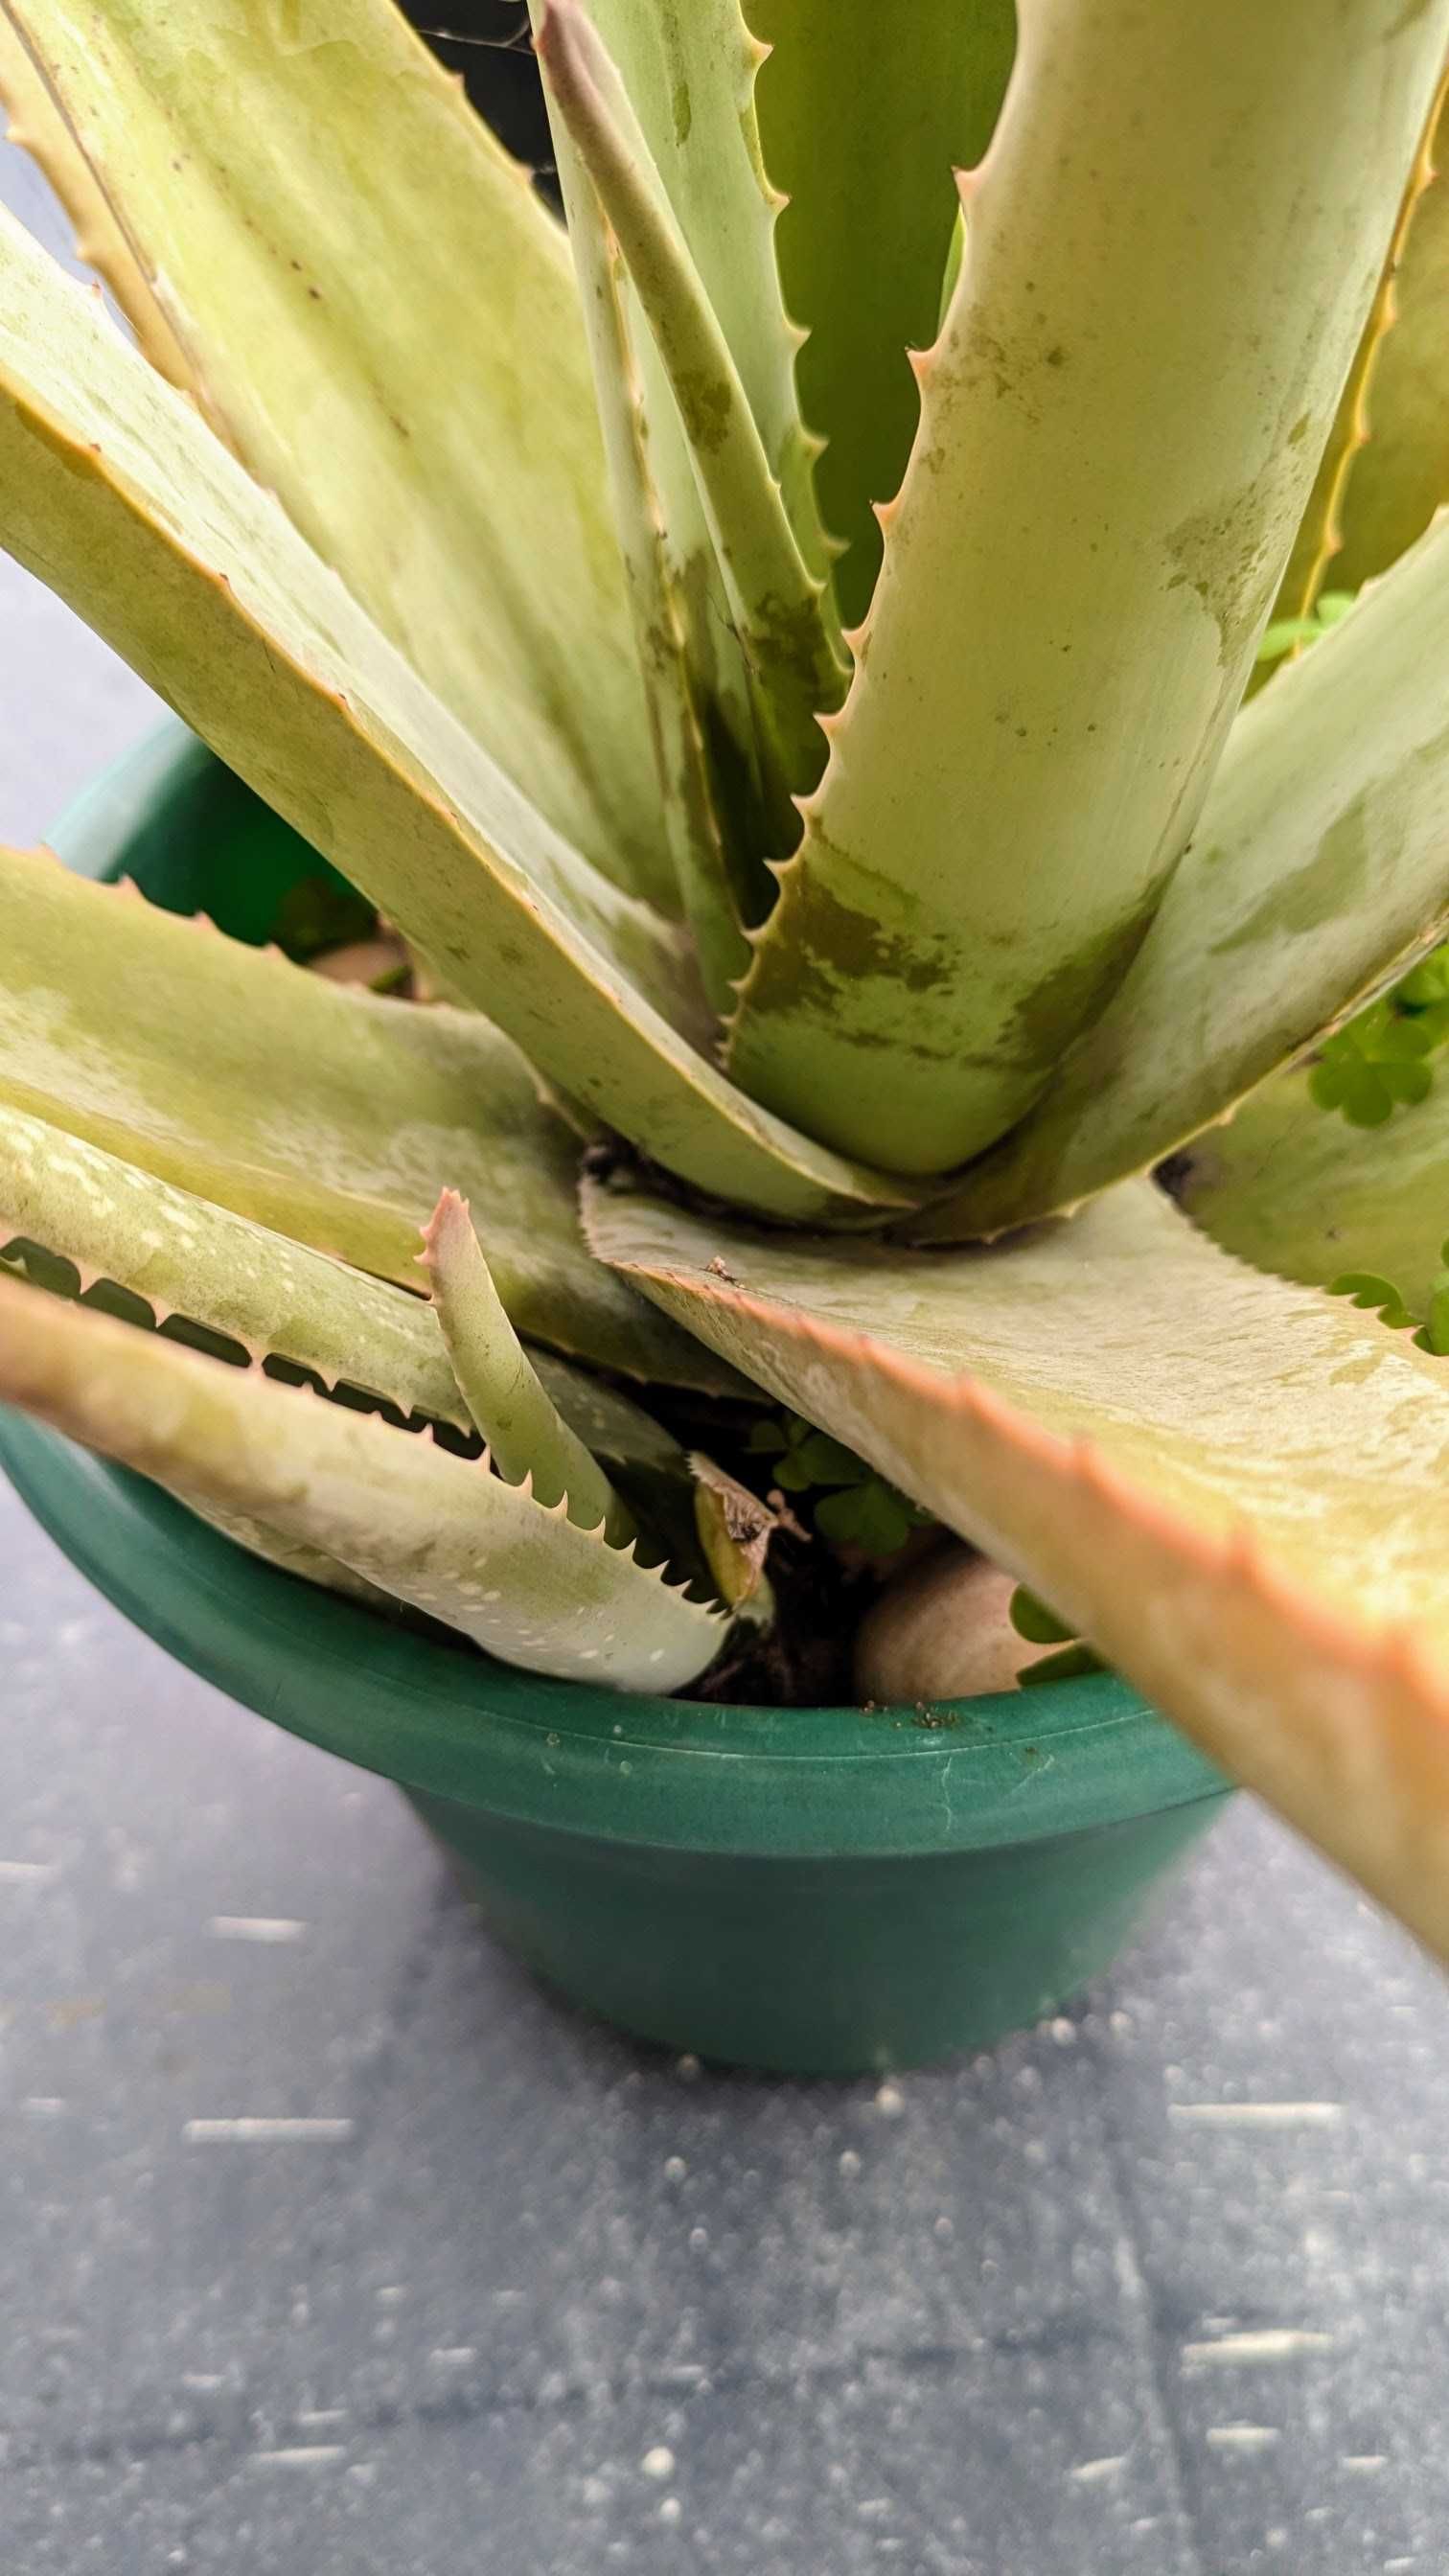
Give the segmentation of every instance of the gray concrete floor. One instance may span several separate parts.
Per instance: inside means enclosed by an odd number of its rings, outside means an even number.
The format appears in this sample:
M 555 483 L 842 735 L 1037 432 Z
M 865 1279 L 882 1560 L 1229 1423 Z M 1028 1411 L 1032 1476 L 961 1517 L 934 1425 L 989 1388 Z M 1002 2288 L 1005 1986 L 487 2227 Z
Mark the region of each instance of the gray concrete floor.
M 641 2052 L 555 2007 L 489 1946 L 394 1793 L 236 1710 L 123 1625 L 0 1490 L 0 2302 L 0 2567 L 24 2576 L 216 2571 L 216 2576 L 599 2576 L 614 2565 L 735 2576 L 1241 2576 L 1381 2576 L 1449 2568 L 1449 2053 L 1442 1986 L 1395 1932 L 1245 1802 L 1219 1830 L 1152 1935 L 1072 2013 L 978 2061 L 877 2089 L 717 2076 Z M 0 832 L 32 838 L 89 771 L 146 725 L 155 704 L 53 601 L 0 563 Z M 45 228 L 42 195 L 0 146 L 0 190 Z

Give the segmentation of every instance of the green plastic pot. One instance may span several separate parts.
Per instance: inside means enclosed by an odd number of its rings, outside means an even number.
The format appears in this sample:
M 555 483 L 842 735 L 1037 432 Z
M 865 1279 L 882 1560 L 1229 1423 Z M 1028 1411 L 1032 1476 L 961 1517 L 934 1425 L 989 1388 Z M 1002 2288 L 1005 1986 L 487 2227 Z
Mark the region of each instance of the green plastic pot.
M 1099 1674 L 931 1711 L 768 1710 L 626 1696 L 540 1679 L 387 1621 L 260 1564 L 149 1485 L 10 1415 L 0 1415 L 0 1459 L 39 1519 L 101 1592 L 184 1664 L 273 1722 L 395 1782 L 463 1867 L 491 1928 L 515 1954 L 572 2000 L 651 2040 L 705 2057 L 795 2073 L 843 2074 L 901 2066 L 984 2045 L 1041 2016 L 1106 1967 L 1136 1925 L 1151 1890 L 1219 1812 L 1226 1783 L 1117 1678 Z M 132 875 L 156 902 L 209 911 L 236 935 L 262 939 L 287 888 L 320 863 L 190 737 L 172 726 L 101 777 L 53 836 L 68 862 L 98 876 Z

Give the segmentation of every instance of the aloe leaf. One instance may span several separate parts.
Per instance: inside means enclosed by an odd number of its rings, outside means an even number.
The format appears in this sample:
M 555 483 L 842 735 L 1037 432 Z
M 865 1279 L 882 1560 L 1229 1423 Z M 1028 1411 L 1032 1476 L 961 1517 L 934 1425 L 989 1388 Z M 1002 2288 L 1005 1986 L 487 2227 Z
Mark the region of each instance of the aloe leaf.
M 591 1189 L 586 1215 L 595 1249 L 781 1401 L 799 1408 L 1023 1581 L 1213 1756 L 1277 1807 L 1442 1953 L 1449 1956 L 1449 1601 L 1442 1575 L 1449 1535 L 1449 1388 L 1437 1364 L 1340 1303 L 1257 1273 L 1223 1255 L 1147 1182 L 1107 1195 L 1075 1221 L 997 1249 L 930 1254 L 717 1225 L 656 1199 Z
M 513 1485 L 529 1480 L 533 1498 L 550 1507 L 563 1503 L 570 1520 L 584 1530 L 602 1530 L 610 1543 L 621 1547 L 637 1534 L 633 1517 L 591 1452 L 563 1418 L 509 1321 L 476 1234 L 467 1203 L 454 1191 L 445 1189 L 424 1233 L 423 1261 L 442 1338 L 471 1417 L 486 1441 L 496 1470 Z
M 0 5 L 0 104 L 8 113 L 6 139 L 31 157 L 69 213 L 74 227 L 77 256 L 105 280 L 151 362 L 173 383 L 195 392 L 194 372 L 102 189 L 36 61 L 6 9 Z
M 202 1506 L 181 1492 L 175 1497 L 211 1527 L 254 1555 L 296 1577 L 361 1602 L 385 1615 L 396 1614 L 399 1605 L 394 1596 L 352 1572 L 321 1550 L 286 1538 L 267 1525 L 246 1514 Z
M 1348 1273 L 1378 1273 L 1392 1283 L 1403 1303 L 1403 1320 L 1426 1317 L 1444 1266 L 1443 1241 L 1449 1233 L 1449 1094 L 1443 1085 L 1384 1125 L 1367 1128 L 1324 1113 L 1311 1096 L 1307 1071 L 1288 1071 L 1262 1086 L 1242 1104 L 1232 1121 L 1198 1138 L 1172 1166 L 1172 1193 L 1212 1238 L 1254 1265 L 1312 1285 L 1330 1286 Z
M 1070 1039 L 1094 1017 L 1125 972 L 1192 830 L 1245 680 L 1371 296 L 1449 35 L 1449 9 L 1373 0 L 1327 19 L 1318 0 L 1144 9 L 1125 22 L 1117 0 L 1022 0 L 1018 64 L 987 160 L 970 185 L 964 262 L 940 340 L 919 362 L 922 416 L 902 493 L 889 507 L 883 566 L 826 772 L 740 1000 L 730 1068 L 759 1098 L 834 1146 L 913 1173 L 943 1171 L 987 1147 L 1032 1106 Z
M 719 573 L 684 453 L 674 458 L 688 496 L 688 523 L 702 550 L 703 594 L 682 575 L 677 530 L 660 494 L 658 447 L 682 450 L 682 430 L 667 417 L 648 422 L 631 336 L 627 276 L 587 175 L 578 169 L 565 126 L 557 123 L 556 146 L 572 246 L 594 358 L 597 396 L 659 782 L 661 818 L 680 901 L 689 921 L 706 998 L 721 1018 L 733 1004 L 733 988 L 750 961 L 741 924 L 763 910 L 764 821 L 732 815 L 706 744 L 700 702 L 711 699 L 723 718 L 723 731 L 753 744 L 753 720 L 744 665 L 721 592 L 713 614 L 706 613 Z M 752 775 L 751 815 L 759 802 L 750 751 L 739 756 Z M 728 680 L 710 685 L 711 666 L 723 663 Z
M 746 0 L 751 27 L 771 48 L 755 84 L 761 143 L 770 178 L 787 197 L 775 237 L 788 309 L 808 333 L 797 362 L 801 408 L 826 443 L 814 474 L 824 519 L 849 549 L 835 568 L 835 586 L 848 624 L 864 619 L 879 563 L 881 539 L 871 503 L 888 501 L 900 486 L 920 404 L 905 352 L 933 340 L 939 324 L 938 299 L 959 206 L 951 169 L 975 164 L 984 154 L 1000 107 L 1014 50 L 1014 0 L 970 0 L 969 6 L 914 0 L 885 16 L 876 0 Z
M 0 1280 L 0 1397 L 212 1512 L 255 1521 L 287 1543 L 319 1551 L 365 1581 L 451 1626 L 502 1660 L 540 1672 L 628 1689 L 674 1690 L 696 1677 L 714 1657 L 725 1633 L 722 1617 L 635 1560 L 490 1472 L 485 1460 L 461 1460 L 420 1437 L 197 1353 L 8 1280 Z
M 931 1214 L 922 1233 L 947 1240 L 996 1230 L 1066 1206 L 1180 1146 L 1408 965 L 1449 914 L 1449 741 L 1442 677 L 1449 651 L 1449 522 L 1435 529 L 1239 718 L 1195 837 L 1130 970 L 1100 1021 L 1067 1053 L 1048 1092 L 1022 1126 Z
M 636 0 L 583 0 L 584 14 L 619 72 L 630 107 L 735 366 L 802 554 L 814 573 L 824 575 L 830 559 L 815 496 L 812 468 L 818 444 L 802 425 L 794 376 L 800 330 L 786 313 L 777 264 L 775 230 L 780 200 L 765 171 L 757 122 L 756 80 L 763 50 L 746 25 L 738 0 L 689 0 L 688 7 L 639 7 Z
M 656 828 L 652 765 L 567 245 L 555 219 L 389 0 L 309 0 L 304 40 L 289 42 L 272 11 L 185 0 L 3 0 L 12 22 L 42 68 L 76 163 L 111 207 L 144 288 L 169 321 L 208 417 L 441 699 L 575 847 L 629 887 L 671 900 Z
M 255 488 L 183 399 L 119 339 L 96 304 L 10 222 L 0 225 L 0 536 L 130 659 L 244 778 L 377 903 L 454 989 L 493 1016 L 563 1090 L 649 1146 L 665 1166 L 776 1214 L 839 1213 L 891 1199 L 891 1188 L 771 1120 L 713 1068 L 684 1032 L 705 1033 L 676 937 L 648 908 L 613 889 L 557 836 L 393 651 L 267 495 Z
M 1442 90 L 1423 156 L 1423 185 L 1406 230 L 1392 282 L 1392 318 L 1366 389 L 1362 438 L 1353 454 L 1340 505 L 1337 540 L 1326 572 L 1335 586 L 1355 591 L 1387 569 L 1419 538 L 1449 496 L 1449 436 L 1445 426 L 1449 395 L 1449 192 L 1442 173 L 1449 156 L 1449 90 Z
M 26 1268 L 37 1251 L 71 1266 L 82 1292 L 103 1280 L 144 1301 L 158 1325 L 177 1315 L 242 1347 L 252 1359 L 280 1358 L 318 1377 L 329 1389 L 342 1381 L 411 1414 L 465 1426 L 470 1422 L 434 1318 L 422 1300 L 167 1182 L 78 1137 L 8 1106 L 0 1107 L 0 1261 Z
M 177 1322 L 238 1346 L 248 1356 L 301 1373 L 325 1391 L 339 1387 L 371 1396 L 404 1416 L 473 1429 L 432 1308 L 425 1300 L 345 1265 L 12 1108 L 0 1108 L 0 1264 L 66 1295 L 117 1287 L 160 1328 Z M 694 1473 L 685 1450 L 648 1414 L 613 1386 L 540 1349 L 531 1360 L 555 1408 L 587 1448 L 622 1471 L 688 1489 Z M 729 1388 L 730 1377 L 711 1356 L 666 1325 L 669 1345 L 690 1352 L 694 1380 Z
M 1378 444 L 1380 407 L 1386 396 L 1390 421 L 1398 405 L 1392 384 L 1405 348 L 1394 349 L 1401 312 L 1401 281 L 1412 245 L 1415 278 L 1426 255 L 1431 273 L 1439 267 L 1433 153 L 1444 94 L 1442 83 L 1411 171 L 1381 274 L 1279 589 L 1271 623 L 1259 646 L 1255 682 L 1263 680 L 1284 652 L 1318 639 L 1317 606 L 1328 578 L 1352 595 L 1369 573 L 1381 571 L 1427 527 L 1437 494 L 1431 498 L 1400 544 L 1363 572 L 1347 575 L 1341 561 L 1346 500 L 1364 466 L 1366 447 Z M 1422 332 L 1410 327 L 1407 352 L 1411 371 L 1417 371 L 1414 344 Z
M 424 1010 L 346 988 L 144 903 L 132 890 L 101 887 L 72 875 L 47 856 L 0 852 L 0 1100 L 278 1232 L 415 1290 L 417 1237 L 450 1171 L 489 1215 L 498 1285 L 520 1330 L 565 1352 L 641 1378 L 699 1386 L 702 1352 L 605 1279 L 580 1242 L 576 1210 L 577 1139 L 540 1100 L 528 1064 L 482 1019 L 441 1006 Z
M 748 960 L 736 925 L 761 919 L 774 895 L 764 861 L 793 847 L 798 819 L 764 769 L 749 675 L 680 418 L 650 331 L 565 123 L 550 100 L 550 121 L 594 364 L 618 524 L 630 573 L 641 666 L 653 709 L 676 871 L 700 948 L 707 990 L 722 1011 Z M 792 379 L 797 334 L 781 307 L 771 236 L 777 203 L 763 178 L 752 110 L 758 48 L 746 32 L 735 0 L 692 0 L 689 9 L 639 9 L 632 0 L 590 0 L 590 18 L 617 63 L 707 296 L 722 326 L 803 554 L 815 573 L 827 567 L 810 481 L 813 446 L 800 425 Z M 545 0 L 531 0 L 536 24 Z
M 616 69 L 583 11 L 570 0 L 549 0 L 538 29 L 537 50 L 549 91 L 597 193 L 648 323 L 678 410 L 766 736 L 788 786 L 806 788 L 817 778 L 824 749 L 815 716 L 838 705 L 844 686 L 844 666 L 831 643 L 824 576 L 811 570 L 802 553 L 740 374 Z

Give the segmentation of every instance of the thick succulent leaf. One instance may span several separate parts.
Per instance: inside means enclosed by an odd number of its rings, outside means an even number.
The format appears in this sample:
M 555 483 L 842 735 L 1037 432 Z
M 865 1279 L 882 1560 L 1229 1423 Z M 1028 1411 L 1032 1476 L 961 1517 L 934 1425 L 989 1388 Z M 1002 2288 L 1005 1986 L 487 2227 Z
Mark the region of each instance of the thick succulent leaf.
M 621 74 L 637 122 L 745 391 L 772 472 L 780 484 L 799 546 L 814 571 L 823 573 L 829 565 L 811 473 L 816 444 L 801 426 L 794 364 L 800 335 L 784 309 L 775 253 L 775 227 L 780 201 L 764 170 L 756 118 L 756 77 L 762 49 L 745 24 L 738 0 L 689 0 L 688 7 L 639 7 L 636 0 L 582 0 L 586 15 Z
M 1385 336 L 1365 392 L 1365 441 L 1353 456 L 1339 508 L 1338 543 L 1326 570 L 1333 587 L 1356 591 L 1383 572 L 1417 540 L 1449 496 L 1449 184 L 1443 175 L 1449 160 L 1449 88 L 1442 91 L 1424 155 L 1424 186 L 1414 205 L 1392 284 L 1392 325 Z
M 936 336 L 941 283 L 959 207 L 951 168 L 974 165 L 985 152 L 1004 93 L 1014 47 L 1014 0 L 975 0 L 945 7 L 937 0 L 900 0 L 886 18 L 876 0 L 746 0 L 752 30 L 772 49 L 755 83 L 761 142 L 771 181 L 788 196 L 775 239 L 790 313 L 809 333 L 796 365 L 802 409 L 826 444 L 814 473 L 825 522 L 849 549 L 834 571 L 842 612 L 851 624 L 864 618 L 880 559 L 880 533 L 870 504 L 890 499 L 899 487 L 918 417 L 919 397 L 905 354 Z
M 801 1215 L 880 1200 L 875 1178 L 810 1144 L 754 1107 L 690 1042 L 702 1015 L 674 934 L 647 908 L 613 889 L 550 828 L 373 627 L 268 495 L 253 485 L 185 401 L 119 339 L 96 304 L 10 222 L 0 225 L 0 538 L 106 635 L 256 790 L 380 906 L 457 992 L 492 1015 L 562 1089 L 648 1146 L 665 1166 L 774 1214 Z
M 1385 1125 L 1364 1128 L 1323 1110 L 1309 1095 L 1307 1071 L 1290 1071 L 1265 1084 L 1243 1103 L 1231 1121 L 1198 1138 L 1172 1166 L 1172 1191 L 1200 1226 L 1227 1249 L 1264 1270 L 1323 1287 L 1348 1274 L 1378 1274 L 1394 1284 L 1411 1316 L 1425 1319 L 1445 1265 L 1442 1246 L 1449 1233 L 1449 1087 L 1439 1081 L 1422 1101 L 1397 1111 Z
M 1255 680 L 1264 681 L 1275 664 L 1267 649 L 1281 625 L 1287 646 L 1290 631 L 1312 616 L 1327 580 L 1335 590 L 1355 590 L 1373 573 L 1381 572 L 1423 532 L 1443 491 L 1431 489 L 1425 506 L 1397 544 L 1359 572 L 1349 572 L 1341 560 L 1347 495 L 1358 492 L 1359 473 L 1366 470 L 1371 490 L 1381 471 L 1380 443 L 1386 415 L 1390 434 L 1390 479 L 1397 487 L 1404 470 L 1404 458 L 1392 459 L 1394 418 L 1402 403 L 1402 368 L 1407 358 L 1411 381 L 1427 354 L 1432 365 L 1438 352 L 1415 349 L 1421 338 L 1440 339 L 1433 281 L 1444 270 L 1433 155 L 1444 95 L 1442 83 L 1406 188 L 1385 263 L 1279 589 Z M 1407 338 L 1400 341 L 1401 279 L 1412 279 Z M 1437 440 L 1439 423 L 1427 418 L 1415 426 Z M 1376 460 L 1370 466 L 1363 451 L 1372 442 Z
M 561 1677 L 668 1692 L 692 1680 L 713 1658 L 724 1636 L 721 1617 L 637 1562 L 490 1472 L 485 1460 L 459 1460 L 431 1441 L 224 1363 L 9 1281 L 0 1281 L 0 1397 L 213 1512 L 255 1521 L 287 1543 L 317 1550 L 363 1580 L 456 1629 L 504 1661 Z
M 467 1427 L 469 1420 L 432 1312 L 423 1301 L 122 1160 L 92 1143 L 9 1106 L 0 1106 L 0 1262 L 29 1270 L 38 1252 L 73 1268 L 81 1292 L 104 1280 L 143 1300 L 158 1326 L 176 1315 L 238 1345 L 253 1359 L 280 1358 L 317 1376 L 329 1389 L 342 1382 L 380 1398 L 403 1412 Z
M 245 1217 L 415 1290 L 418 1234 L 450 1172 L 488 1215 L 499 1285 L 520 1330 L 565 1352 L 642 1378 L 700 1386 L 715 1365 L 676 1331 L 662 1341 L 649 1309 L 605 1278 L 581 1244 L 576 1213 L 577 1138 L 540 1100 L 528 1066 L 509 1042 L 476 1015 L 390 1002 L 335 983 L 148 905 L 130 889 L 103 888 L 71 875 L 46 854 L 0 853 L 0 1099 Z
M 1198 1132 L 1404 966 L 1449 915 L 1449 726 L 1443 675 L 1449 664 L 1449 520 L 1434 530 L 1297 664 L 1285 669 L 1239 718 L 1192 844 L 1129 971 L 1097 1025 L 1066 1055 L 1047 1094 L 1018 1131 L 931 1214 L 922 1232 L 946 1239 L 991 1232 L 1065 1206 L 1154 1161 Z
M 815 715 L 839 705 L 845 669 L 830 640 L 825 579 L 806 563 L 737 365 L 615 65 L 576 0 L 550 0 L 540 25 L 536 46 L 553 103 L 594 186 L 655 343 L 684 433 L 766 740 L 786 785 L 803 789 L 815 783 L 824 754 Z
M 71 215 L 78 258 L 104 278 L 150 359 L 172 382 L 195 392 L 193 371 L 135 254 L 48 83 L 6 9 L 0 5 L 0 104 L 8 114 L 6 139 L 30 155 Z
M 602 1530 L 612 1544 L 623 1545 L 636 1534 L 635 1522 L 598 1462 L 561 1414 L 509 1321 L 475 1231 L 467 1203 L 452 1190 L 443 1192 L 423 1237 L 423 1261 L 442 1338 L 471 1417 L 485 1439 L 497 1471 L 515 1485 L 528 1478 L 534 1496 L 545 1505 L 564 1504 L 569 1518 L 584 1530 Z
M 280 1533 L 247 1514 L 203 1506 L 182 1492 L 176 1497 L 202 1520 L 241 1547 L 283 1571 L 363 1603 L 386 1615 L 395 1615 L 399 1606 L 394 1596 L 357 1575 L 318 1548 L 284 1538 Z
M 755 1095 L 826 1141 L 910 1172 L 942 1171 L 988 1146 L 1031 1106 L 1071 1036 L 1088 1023 L 1121 977 L 1197 820 L 1372 294 L 1449 34 L 1449 7 L 1366 0 L 1327 19 L 1319 0 L 1142 9 L 1125 22 L 1119 0 L 1022 0 L 1018 65 L 989 154 L 971 187 L 963 267 L 940 340 L 920 363 L 922 418 L 827 770 L 742 995 L 730 1066 Z
M 745 964 L 737 925 L 763 917 L 773 894 L 765 859 L 793 845 L 794 811 L 767 792 L 750 681 L 680 418 L 642 309 L 562 116 L 546 101 L 592 357 L 615 511 L 627 567 L 639 658 L 650 706 L 665 823 L 679 885 L 697 939 L 707 992 L 722 1011 Z M 759 184 L 748 104 L 753 52 L 737 25 L 731 42 L 726 0 L 678 11 L 640 11 L 628 0 L 593 0 L 591 15 L 620 62 L 647 127 L 675 209 L 715 309 L 743 339 L 738 358 L 768 445 L 780 434 L 785 414 L 768 385 L 788 387 L 792 341 L 772 361 L 765 355 L 773 278 L 759 239 Z M 711 133 L 710 151 L 686 150 L 697 122 Z M 781 450 L 781 483 L 789 485 L 789 437 Z M 542 22 L 546 0 L 529 0 L 534 27 Z
M 132 276 L 168 319 L 207 415 L 426 681 L 572 844 L 627 885 L 667 897 L 643 700 L 633 659 L 577 300 L 562 229 L 389 0 L 311 0 L 293 38 L 276 10 L 171 0 L 3 0 L 45 74 L 70 138 L 70 156 L 124 231 L 130 273 L 103 265 L 127 312 L 138 315 Z
M 588 177 L 576 168 L 566 130 L 559 124 L 560 174 L 570 205 L 570 236 L 593 347 L 600 412 L 658 774 L 661 823 L 682 908 L 689 922 L 706 999 L 720 1017 L 732 1006 L 733 988 L 750 961 L 741 923 L 763 906 L 737 868 L 699 711 L 699 689 L 688 648 L 686 592 L 674 581 L 669 538 L 649 451 L 650 438 L 629 335 L 627 277 Z M 743 725 L 752 725 L 742 657 L 729 637 Z M 728 635 L 721 621 L 713 633 Z
M 929 1254 L 776 1235 L 699 1218 L 658 1200 L 592 1191 L 587 1215 L 596 1249 L 775 1395 L 845 1442 L 1026 1583 L 1214 1757 L 1260 1792 L 1449 1956 L 1449 1387 L 1439 1366 L 1344 1305 L 1255 1273 L 1217 1250 L 1149 1183 L 1128 1184 L 1068 1224 L 995 1250 Z
M 125 1162 L 93 1144 L 5 1106 L 0 1109 L 0 1264 L 67 1294 L 90 1294 L 100 1282 L 123 1291 L 134 1316 L 137 1302 L 158 1327 L 180 1320 L 261 1360 L 305 1373 L 326 1391 L 339 1385 L 379 1399 L 407 1418 L 422 1417 L 467 1431 L 472 1428 L 431 1304 Z M 687 1453 L 649 1414 L 614 1387 L 551 1353 L 537 1349 L 531 1359 L 553 1405 L 587 1448 L 621 1470 L 690 1489 L 694 1473 Z M 667 1325 L 668 1346 L 688 1351 L 695 1382 L 728 1386 L 731 1373 Z

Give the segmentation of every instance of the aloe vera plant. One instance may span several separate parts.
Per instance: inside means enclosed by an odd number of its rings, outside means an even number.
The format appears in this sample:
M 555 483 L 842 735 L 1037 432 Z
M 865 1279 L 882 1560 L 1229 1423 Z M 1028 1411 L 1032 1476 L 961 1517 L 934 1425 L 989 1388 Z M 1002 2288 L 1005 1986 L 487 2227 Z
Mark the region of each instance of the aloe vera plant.
M 669 1692 L 697 1682 L 739 1626 L 785 1616 L 763 1571 L 773 1524 L 817 1472 L 842 1545 L 938 1520 L 1053 1605 L 1044 1634 L 1080 1638 L 1449 1953 L 1449 1462 L 1442 1087 L 1391 1072 L 1372 1131 L 1333 1116 L 1302 1067 L 1365 1004 L 1383 1012 L 1353 1061 L 1403 1067 L 1428 1052 L 1378 1000 L 1449 927 L 1449 569 L 1445 216 L 1432 161 L 1449 1 L 917 0 L 890 23 L 865 0 L 539 0 L 535 20 L 566 227 L 384 0 L 223 9 L 194 0 L 0 0 L 0 88 L 130 331 L 8 222 L 0 230 L 0 533 L 395 930 L 439 997 L 426 1006 L 345 986 L 22 853 L 0 862 L 0 1394 L 166 1485 L 245 1544 L 316 1580 L 429 1615 L 538 1672 Z M 723 1465 L 677 1435 L 691 1408 L 716 1426 Z M 878 1603 L 869 1670 L 892 1672 Z

